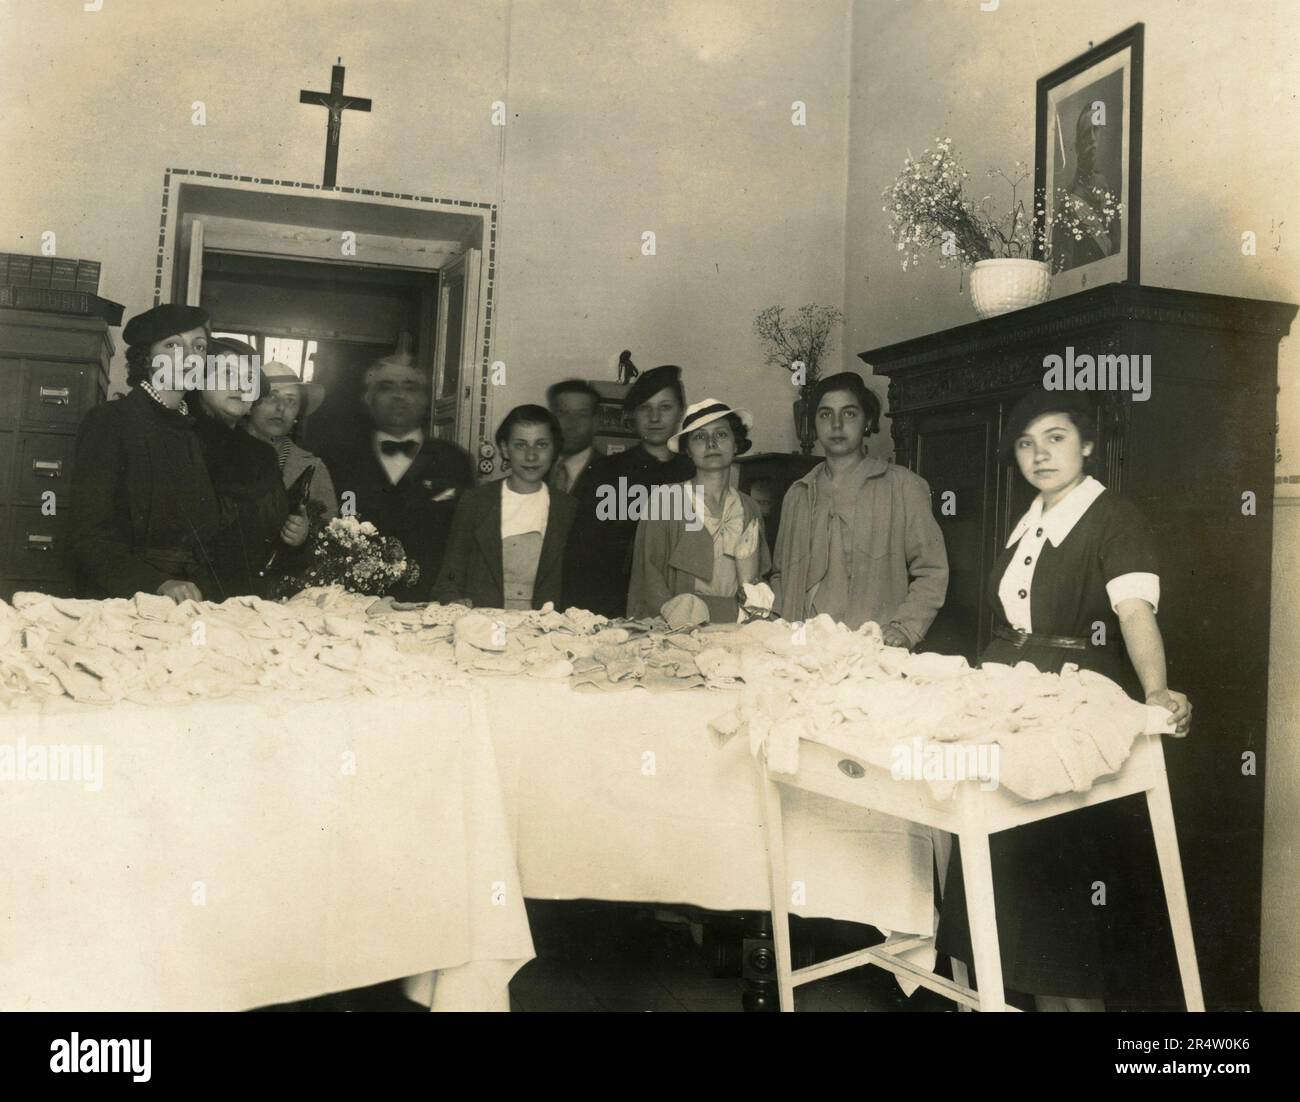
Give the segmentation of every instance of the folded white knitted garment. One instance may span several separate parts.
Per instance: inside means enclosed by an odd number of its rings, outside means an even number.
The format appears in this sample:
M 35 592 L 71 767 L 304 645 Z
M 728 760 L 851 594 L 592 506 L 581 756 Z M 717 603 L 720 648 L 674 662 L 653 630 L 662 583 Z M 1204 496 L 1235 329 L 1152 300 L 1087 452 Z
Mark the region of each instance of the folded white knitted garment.
M 763 661 L 742 650 L 740 672 L 746 686 L 737 709 L 712 725 L 720 739 L 744 732 L 756 752 L 765 751 L 772 772 L 797 773 L 799 740 L 817 741 L 890 772 L 899 780 L 926 781 L 936 796 L 947 799 L 963 781 L 1002 786 L 1024 798 L 1038 799 L 1061 792 L 1088 790 L 1098 777 L 1118 772 L 1139 735 L 1170 730 L 1167 712 L 1132 701 L 1113 681 L 1070 665 L 1060 674 L 1043 673 L 1026 662 L 1013 667 L 990 664 L 972 670 L 962 658 L 883 647 L 874 624 L 855 634 L 814 621 L 792 642 L 790 624 L 755 623 L 743 628 L 763 648 Z

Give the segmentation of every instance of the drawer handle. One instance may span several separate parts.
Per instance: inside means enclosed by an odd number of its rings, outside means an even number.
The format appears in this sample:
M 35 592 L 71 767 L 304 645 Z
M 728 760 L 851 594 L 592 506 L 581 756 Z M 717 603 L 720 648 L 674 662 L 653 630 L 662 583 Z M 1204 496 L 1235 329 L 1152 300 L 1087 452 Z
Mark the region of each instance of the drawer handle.
M 853 779 L 859 779 L 865 776 L 865 770 L 862 765 L 850 759 L 843 759 L 838 762 L 838 767 L 843 774 Z
M 63 461 L 59 460 L 48 461 L 46 460 L 34 460 L 32 466 L 33 474 L 42 477 L 54 479 L 61 477 Z
M 29 551 L 39 551 L 46 552 L 53 549 L 54 541 L 54 537 L 49 535 L 35 534 L 29 534 L 27 537 L 27 546 Z
M 69 405 L 71 393 L 69 387 L 54 387 L 40 386 L 39 391 L 40 401 L 47 404 L 58 405 Z

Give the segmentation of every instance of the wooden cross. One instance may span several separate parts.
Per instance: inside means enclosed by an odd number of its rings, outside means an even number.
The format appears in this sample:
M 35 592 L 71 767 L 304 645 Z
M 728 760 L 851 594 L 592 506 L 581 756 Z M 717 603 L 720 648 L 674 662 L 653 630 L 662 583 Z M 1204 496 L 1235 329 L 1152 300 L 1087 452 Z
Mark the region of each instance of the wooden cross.
M 300 90 L 300 103 L 325 106 L 329 111 L 323 187 L 335 187 L 337 171 L 338 150 L 343 110 L 353 109 L 367 112 L 371 111 L 371 99 L 344 95 L 343 90 L 345 69 L 340 62 L 332 67 L 330 93 L 305 90 Z

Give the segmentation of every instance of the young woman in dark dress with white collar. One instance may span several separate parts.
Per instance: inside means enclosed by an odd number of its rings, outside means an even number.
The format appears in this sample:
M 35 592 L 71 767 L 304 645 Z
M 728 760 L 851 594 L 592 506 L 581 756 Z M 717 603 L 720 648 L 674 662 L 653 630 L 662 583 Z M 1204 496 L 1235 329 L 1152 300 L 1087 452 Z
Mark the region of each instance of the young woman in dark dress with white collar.
M 989 577 L 996 618 L 993 638 L 981 660 L 1009 664 L 1025 660 L 1046 672 L 1058 672 L 1069 662 L 1112 678 L 1134 698 L 1169 709 L 1180 738 L 1187 733 L 1192 710 L 1186 696 L 1167 687 L 1164 643 L 1156 620 L 1160 591 L 1157 559 L 1150 531 L 1140 511 L 1087 473 L 1097 445 L 1094 412 L 1081 394 L 1034 390 L 1014 408 L 1002 441 L 1001 454 L 1040 494 L 1012 531 Z M 1134 928 L 1148 925 L 1156 938 L 1160 914 L 1158 872 L 1141 855 L 1151 846 L 1142 797 L 1129 797 L 995 834 L 990 838 L 997 920 L 1005 988 L 1033 996 L 1039 1010 L 1102 1010 L 1118 985 L 1145 966 Z M 972 961 L 959 854 L 955 846 L 944 895 L 938 950 L 963 961 Z M 1095 880 L 1108 884 L 1107 906 L 1093 905 Z

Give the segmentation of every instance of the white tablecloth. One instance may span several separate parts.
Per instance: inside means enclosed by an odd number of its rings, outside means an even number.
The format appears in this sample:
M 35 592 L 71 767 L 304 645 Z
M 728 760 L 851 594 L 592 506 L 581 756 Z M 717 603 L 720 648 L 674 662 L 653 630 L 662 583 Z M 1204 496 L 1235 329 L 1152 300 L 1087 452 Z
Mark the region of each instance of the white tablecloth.
M 456 688 L 436 697 L 332 701 L 267 711 L 266 705 L 214 703 L 179 708 L 74 710 L 44 715 L 0 716 L 0 744 L 103 746 L 104 782 L 100 792 L 73 781 L 0 781 L 0 1010 L 228 1010 L 292 1000 L 439 969 L 434 1009 L 498 1008 L 511 974 L 533 954 L 491 746 L 483 724 L 473 722 L 468 691 Z
M 534 898 L 578 898 L 690 904 L 716 910 L 766 910 L 770 905 L 755 763 L 743 738 L 717 748 L 707 730 L 707 721 L 734 708 L 734 694 L 707 691 L 573 693 L 565 683 L 482 678 L 475 683 L 487 696 L 491 730 L 524 892 Z M 799 791 L 783 792 L 791 911 L 806 917 L 827 917 L 876 925 L 886 930 L 928 934 L 933 931 L 932 842 L 927 828 Z
M 564 683 L 486 678 L 432 697 L 360 698 L 298 705 L 211 703 L 172 708 L 78 709 L 0 718 L 0 743 L 15 747 L 83 744 L 103 747 L 103 790 L 72 781 L 0 781 L 0 1010 L 239 1010 L 424 973 L 408 992 L 427 999 L 434 971 L 433 1009 L 505 1009 L 509 977 L 533 954 L 522 896 L 691 904 L 715 910 L 766 910 L 769 899 L 755 766 L 742 739 L 716 747 L 706 722 L 735 704 L 730 694 L 709 692 L 580 694 Z M 790 790 L 784 796 L 792 912 L 924 934 L 933 930 L 930 836 L 918 826 Z

